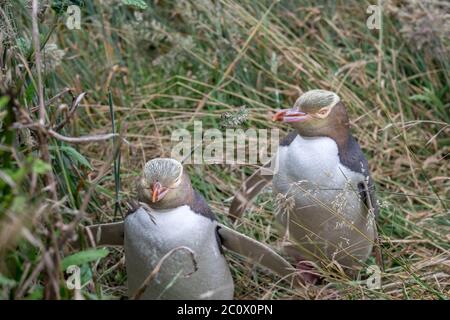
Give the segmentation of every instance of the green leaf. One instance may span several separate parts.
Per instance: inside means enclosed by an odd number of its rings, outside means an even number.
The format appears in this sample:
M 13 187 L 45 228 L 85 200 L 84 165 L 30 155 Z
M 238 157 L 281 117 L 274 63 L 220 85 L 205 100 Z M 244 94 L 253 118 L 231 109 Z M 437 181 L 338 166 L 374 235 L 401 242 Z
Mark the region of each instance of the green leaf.
M 148 6 L 144 0 L 122 0 L 122 3 L 126 5 L 132 6 L 136 8 L 144 10 L 147 9 Z
M 16 44 L 21 52 L 24 54 L 27 54 L 31 49 L 31 45 L 30 41 L 24 38 L 24 37 L 20 37 L 16 39 Z
M 81 154 L 74 148 L 70 146 L 61 146 L 60 149 L 72 160 L 74 160 L 80 164 L 92 170 L 92 167 L 89 161 Z M 54 147 L 49 148 L 52 149 L 54 149 Z
M 105 248 L 101 248 L 103 249 L 90 249 L 73 254 L 64 258 L 61 263 L 61 267 L 64 272 L 70 265 L 81 265 L 85 263 L 91 262 L 105 257 L 109 254 L 109 250 Z
M 25 91 L 25 101 L 29 102 L 30 104 L 33 100 L 33 99 L 37 94 L 36 90 L 34 85 L 28 85 Z
M 93 277 L 91 268 L 90 267 L 88 264 L 83 264 L 80 269 L 80 281 L 82 286 L 90 281 L 92 278 Z
M 25 297 L 25 300 L 40 300 L 43 298 L 44 294 L 44 289 L 42 286 L 38 285 L 39 286 L 36 286 L 35 290 L 31 292 L 28 296 Z
M 33 163 L 32 168 L 33 172 L 34 172 L 38 174 L 43 174 L 51 170 L 51 165 L 39 159 L 36 159 Z
M 7 96 L 4 96 L 0 97 L 0 109 L 2 109 L 6 106 L 9 101 L 9 97 Z
M 0 286 L 9 287 L 14 287 L 16 285 L 16 281 L 13 280 L 6 277 L 1 274 L 0 275 Z
M 15 212 L 22 212 L 25 210 L 26 206 L 26 198 L 23 196 L 16 196 L 13 201 L 12 205 L 11 206 L 11 210 Z

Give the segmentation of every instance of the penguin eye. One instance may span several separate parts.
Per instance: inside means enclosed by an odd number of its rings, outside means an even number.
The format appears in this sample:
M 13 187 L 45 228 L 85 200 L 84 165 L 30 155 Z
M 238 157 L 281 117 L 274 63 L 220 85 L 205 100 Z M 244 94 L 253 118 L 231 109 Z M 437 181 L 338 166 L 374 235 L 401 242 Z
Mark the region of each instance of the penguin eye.
M 326 108 L 322 108 L 324 109 L 320 109 L 317 113 L 317 115 L 321 116 L 322 117 L 326 116 L 328 112 L 328 109 Z

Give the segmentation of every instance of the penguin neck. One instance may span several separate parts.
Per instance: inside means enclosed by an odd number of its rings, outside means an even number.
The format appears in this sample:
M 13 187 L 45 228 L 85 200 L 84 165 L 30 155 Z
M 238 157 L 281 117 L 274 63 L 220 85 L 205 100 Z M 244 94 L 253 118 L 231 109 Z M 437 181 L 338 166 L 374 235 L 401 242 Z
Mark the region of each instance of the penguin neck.
M 332 139 L 336 143 L 338 150 L 339 155 L 342 156 L 346 155 L 348 149 L 350 138 L 350 134 L 348 126 L 331 126 L 328 130 L 324 130 L 321 134 L 310 135 L 300 130 L 296 131 L 300 136 L 312 138 L 317 137 L 327 137 Z
M 349 143 L 350 135 L 348 128 L 342 128 L 341 131 L 336 131 L 331 134 L 327 135 L 330 138 L 334 140 L 337 145 L 339 155 L 343 155 L 347 153 Z
M 350 126 L 348 117 L 345 106 L 340 101 L 332 110 L 327 121 L 323 124 L 319 126 L 305 125 L 299 126 L 296 128 L 299 135 L 303 137 L 327 137 L 333 139 L 337 145 L 338 149 L 340 155 L 346 155 L 348 149 L 349 143 L 351 137 L 350 132 Z

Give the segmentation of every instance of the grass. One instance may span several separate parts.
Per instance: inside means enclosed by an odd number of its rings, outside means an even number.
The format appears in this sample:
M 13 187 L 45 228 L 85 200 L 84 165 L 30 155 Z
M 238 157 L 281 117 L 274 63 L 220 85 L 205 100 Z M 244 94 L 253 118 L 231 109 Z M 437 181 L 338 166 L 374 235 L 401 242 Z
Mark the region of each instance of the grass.
M 65 17 L 48 8 L 38 16 L 39 37 L 33 37 L 31 12 L 27 1 L 1 2 L 0 96 L 0 297 L 4 299 L 80 298 L 91 299 L 118 299 L 126 294 L 126 277 L 122 249 L 110 249 L 106 258 L 81 259 L 83 290 L 70 292 L 65 285 L 61 261 L 77 252 L 69 242 L 81 225 L 117 220 L 116 200 L 134 196 L 133 183 L 145 162 L 154 157 L 171 155 L 171 131 L 180 128 L 193 129 L 193 120 L 201 120 L 204 128 L 220 128 L 221 114 L 236 111 L 244 104 L 250 116 L 241 128 L 267 128 L 273 126 L 268 117 L 275 109 L 292 105 L 301 92 L 316 88 L 329 89 L 338 93 L 348 108 L 353 132 L 368 158 L 381 207 L 378 223 L 385 263 L 381 290 L 368 290 L 364 280 L 358 282 L 332 274 L 326 274 L 325 287 L 312 287 L 307 290 L 292 290 L 275 276 L 228 253 L 238 299 L 448 299 L 450 285 L 449 140 L 449 42 L 447 25 L 442 24 L 425 34 L 428 25 L 450 10 L 449 5 L 424 2 L 400 7 L 402 1 L 388 1 L 383 9 L 382 30 L 369 30 L 366 25 L 368 3 L 357 1 L 236 1 L 232 0 L 152 2 L 144 9 L 119 4 L 120 0 L 86 1 L 81 11 L 81 30 L 70 30 L 64 25 Z M 253 172 L 254 168 L 240 165 L 189 165 L 188 169 L 195 188 L 205 196 L 221 221 L 225 222 L 230 199 L 242 180 Z M 239 231 L 278 248 L 280 240 L 273 225 L 273 204 L 268 191 L 262 194 L 238 227 Z M 96 136 L 113 132 L 112 124 L 126 141 L 119 144 L 111 139 L 72 141 L 51 134 L 38 124 L 40 104 L 45 104 L 45 124 L 56 124 L 69 119 L 57 133 L 66 137 Z M 45 63 L 40 73 L 35 66 L 38 55 Z M 48 44 L 55 44 L 65 53 L 49 50 Z M 76 98 L 84 92 L 88 94 L 76 105 Z M 41 51 L 32 45 L 32 39 L 40 42 Z M 121 190 L 116 195 L 119 173 Z M 418 37 L 425 45 L 416 47 Z M 289 128 L 278 126 L 284 133 Z

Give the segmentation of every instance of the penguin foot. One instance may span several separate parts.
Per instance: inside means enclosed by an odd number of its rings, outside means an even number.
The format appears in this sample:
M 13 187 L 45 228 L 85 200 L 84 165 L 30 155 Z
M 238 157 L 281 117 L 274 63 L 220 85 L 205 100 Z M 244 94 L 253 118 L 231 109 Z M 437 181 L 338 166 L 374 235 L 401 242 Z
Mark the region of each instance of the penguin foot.
M 300 277 L 303 278 L 305 284 L 315 285 L 316 284 L 320 282 L 321 278 L 321 276 L 316 272 L 315 271 L 315 267 L 313 263 L 309 261 L 303 260 L 298 260 L 296 264 L 296 268 L 298 271 Z

